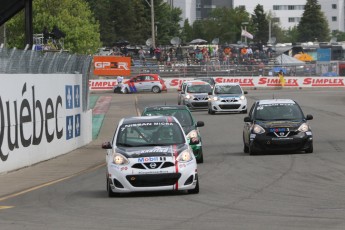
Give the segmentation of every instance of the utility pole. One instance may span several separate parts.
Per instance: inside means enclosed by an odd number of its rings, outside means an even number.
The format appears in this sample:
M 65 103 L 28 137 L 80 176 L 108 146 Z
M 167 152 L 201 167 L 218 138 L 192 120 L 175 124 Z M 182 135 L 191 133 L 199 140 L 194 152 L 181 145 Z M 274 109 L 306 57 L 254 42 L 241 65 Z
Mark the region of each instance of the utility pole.
M 151 8 L 151 26 L 152 46 L 154 50 L 156 48 L 155 39 L 155 35 L 156 31 L 155 27 L 154 12 L 154 5 L 153 0 L 149 1 L 152 3 L 150 3 L 146 0 L 145 0 L 147 3 Z

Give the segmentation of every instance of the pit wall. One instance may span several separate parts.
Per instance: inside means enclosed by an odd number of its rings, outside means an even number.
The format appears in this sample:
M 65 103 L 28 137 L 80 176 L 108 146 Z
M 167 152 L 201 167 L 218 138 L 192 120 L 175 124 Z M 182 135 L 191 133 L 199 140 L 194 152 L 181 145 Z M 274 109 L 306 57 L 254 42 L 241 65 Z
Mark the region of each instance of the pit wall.
M 4 173 L 25 167 L 62 155 L 85 145 L 92 141 L 92 110 L 83 111 L 81 104 L 81 99 L 86 95 L 82 95 L 82 75 L 78 74 L 0 74 L 0 144 L 0 173 Z
M 310 88 L 313 87 L 345 87 L 345 77 L 297 77 L 285 76 L 285 82 L 284 87 Z M 238 83 L 243 87 L 256 88 L 265 88 L 282 86 L 279 77 L 213 77 L 217 83 L 227 82 L 231 82 Z M 117 85 L 116 79 L 93 79 L 89 81 L 89 88 L 91 91 L 106 90 L 111 90 Z M 175 78 L 162 78 L 166 83 L 167 88 L 177 88 L 182 82 L 195 79 L 193 78 L 181 78 L 177 77 Z

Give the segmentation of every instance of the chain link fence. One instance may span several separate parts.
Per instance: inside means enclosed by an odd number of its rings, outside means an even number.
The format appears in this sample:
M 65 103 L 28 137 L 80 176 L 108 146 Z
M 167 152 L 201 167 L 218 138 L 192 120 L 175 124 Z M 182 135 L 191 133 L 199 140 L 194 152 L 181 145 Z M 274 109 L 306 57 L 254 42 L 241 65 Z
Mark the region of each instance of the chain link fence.
M 30 50 L 19 50 L 15 48 L 11 49 L 4 48 L 0 48 L 0 73 L 3 74 L 54 74 L 52 73 L 61 74 L 73 74 L 77 73 L 82 74 L 82 89 L 84 97 L 82 99 L 82 105 L 84 111 L 88 109 L 88 101 L 89 89 L 88 85 L 90 69 L 93 57 L 93 56 L 72 54 L 60 51 L 53 51 L 46 52 Z

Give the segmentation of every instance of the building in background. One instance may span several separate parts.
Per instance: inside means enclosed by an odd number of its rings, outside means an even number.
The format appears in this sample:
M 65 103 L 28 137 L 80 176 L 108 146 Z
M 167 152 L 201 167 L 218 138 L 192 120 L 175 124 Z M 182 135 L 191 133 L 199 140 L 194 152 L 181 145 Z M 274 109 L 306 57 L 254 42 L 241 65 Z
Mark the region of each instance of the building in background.
M 286 0 L 253 0 L 249 1 L 237 0 L 233 0 L 233 7 L 244 7 L 251 15 L 254 11 L 255 7 L 259 4 L 263 6 L 265 12 L 273 15 L 274 21 L 278 22 L 283 29 L 287 29 L 291 27 L 297 26 L 300 21 L 304 11 L 304 6 L 307 1 L 297 0 L 289 0 L 287 3 Z M 341 31 L 345 31 L 345 27 L 344 22 L 345 19 L 344 14 L 344 0 L 318 0 L 318 2 L 321 6 L 321 10 L 325 15 L 328 21 L 330 30 L 333 31 L 337 30 Z
M 183 25 L 185 20 L 188 19 L 190 25 L 192 25 L 196 19 L 196 1 L 198 0 L 165 0 L 171 7 L 180 8 L 182 11 L 182 16 L 181 14 L 182 19 L 183 20 L 179 23 L 182 28 Z

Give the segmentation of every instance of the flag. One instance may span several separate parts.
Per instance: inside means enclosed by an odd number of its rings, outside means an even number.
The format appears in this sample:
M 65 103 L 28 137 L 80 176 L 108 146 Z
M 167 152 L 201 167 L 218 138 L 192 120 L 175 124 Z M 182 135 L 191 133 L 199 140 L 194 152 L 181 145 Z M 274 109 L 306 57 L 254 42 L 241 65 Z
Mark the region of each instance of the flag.
M 243 29 L 242 30 L 241 36 L 248 37 L 246 38 L 253 39 L 253 35 L 251 34 L 247 31 Z

